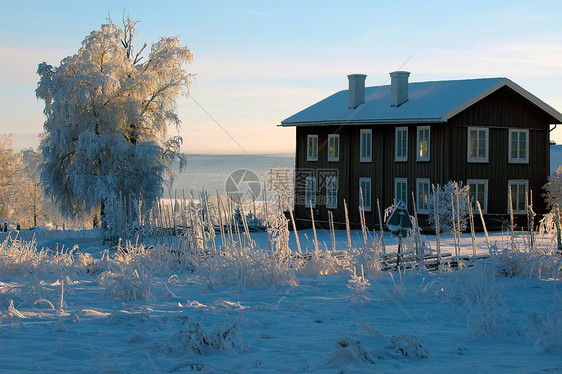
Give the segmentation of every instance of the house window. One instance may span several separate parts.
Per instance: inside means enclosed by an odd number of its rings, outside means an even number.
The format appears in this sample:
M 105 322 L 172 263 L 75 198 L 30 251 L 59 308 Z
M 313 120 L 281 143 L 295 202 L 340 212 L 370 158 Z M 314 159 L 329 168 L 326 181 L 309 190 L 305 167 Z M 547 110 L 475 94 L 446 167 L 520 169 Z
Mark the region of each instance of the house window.
M 316 177 L 314 176 L 307 176 L 305 180 L 305 206 L 315 208 L 316 206 Z
M 337 203 L 338 183 L 337 176 L 333 175 L 329 175 L 331 176 L 326 176 L 325 182 L 326 186 L 326 208 L 331 209 L 337 209 Z
M 418 126 L 417 129 L 417 161 L 430 161 L 430 126 Z
M 468 153 L 467 158 L 468 162 L 474 162 L 487 163 L 489 160 L 489 155 L 488 148 L 489 141 L 488 128 L 478 128 L 468 127 Z
M 469 187 L 469 197 L 473 205 L 474 212 L 478 215 L 478 211 L 476 202 L 479 202 L 483 213 L 487 213 L 488 193 L 488 180 L 484 179 L 468 179 L 467 184 Z
M 408 139 L 408 127 L 397 127 L 395 130 L 395 161 L 407 161 Z
M 364 211 L 369 212 L 371 211 L 371 178 L 360 178 L 360 202 L 359 200 L 360 207 L 363 207 Z
M 395 202 L 403 201 L 407 205 L 408 196 L 407 191 L 407 179 L 405 178 L 395 178 L 394 187 L 394 192 L 395 190 L 394 196 Z
M 429 179 L 425 178 L 416 179 L 416 201 L 417 209 L 418 213 L 426 214 L 429 213 L 428 201 L 430 193 L 430 183 Z
M 372 162 L 372 130 L 368 129 L 361 129 L 360 132 L 360 162 Z
M 328 137 L 328 161 L 331 162 L 335 162 L 339 161 L 339 134 L 329 134 Z
M 528 180 L 509 180 L 508 184 L 509 188 L 507 192 L 511 194 L 512 209 L 514 214 L 525 214 L 526 212 L 527 206 Z M 509 194 L 508 196 L 508 213 L 509 211 Z
M 509 163 L 528 163 L 528 148 L 529 130 L 519 130 L 509 129 Z
M 318 159 L 318 135 L 308 135 L 307 138 L 307 161 L 317 161 Z

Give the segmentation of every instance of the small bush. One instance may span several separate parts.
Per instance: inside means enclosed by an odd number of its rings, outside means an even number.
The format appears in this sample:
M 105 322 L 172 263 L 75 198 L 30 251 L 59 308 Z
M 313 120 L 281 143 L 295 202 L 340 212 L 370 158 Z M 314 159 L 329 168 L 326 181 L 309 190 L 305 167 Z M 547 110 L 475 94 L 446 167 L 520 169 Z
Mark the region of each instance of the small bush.
M 149 273 L 140 268 L 135 268 L 128 266 L 115 266 L 114 270 L 101 273 L 98 278 L 98 283 L 106 286 L 106 294 L 114 298 L 128 301 L 149 299 L 151 295 L 150 290 L 151 288 L 152 278 Z
M 295 271 L 291 265 L 291 259 L 288 253 L 275 252 L 273 253 L 257 248 L 252 250 L 248 248 L 231 247 L 221 251 L 213 251 L 209 253 L 208 257 L 199 263 L 195 273 L 201 277 L 205 286 L 211 288 L 217 286 L 235 286 L 241 289 L 269 286 L 281 286 L 285 285 L 294 286 L 298 284 Z
M 357 275 L 355 267 L 354 269 L 350 280 L 348 280 L 348 288 L 352 291 L 352 295 L 351 300 L 354 304 L 363 304 L 371 300 L 371 296 L 366 289 L 371 286 L 369 282 L 365 277 L 363 271 L 363 267 L 361 267 L 361 274 Z
M 460 303 L 467 316 L 467 327 L 471 335 L 496 335 L 502 332 L 508 310 L 506 305 L 503 301 L 503 288 L 497 281 L 493 265 L 489 262 L 482 262 L 470 268 L 450 274 L 448 281 L 443 290 L 448 297 L 455 303 Z
M 326 364 L 331 365 L 352 362 L 376 363 L 374 359 L 364 346 L 359 340 L 348 337 L 344 337 L 338 339 L 334 344 L 332 353 L 325 362 Z
M 410 358 L 418 358 L 422 359 L 430 357 L 428 351 L 423 346 L 420 341 L 416 336 L 407 334 L 399 334 L 391 337 L 388 343 L 383 347 L 383 351 L 379 354 L 380 358 L 401 358 L 405 357 Z
M 556 277 L 562 274 L 562 260 L 558 254 L 551 248 L 525 248 L 525 250 L 521 250 L 517 247 L 513 247 L 504 250 L 493 256 L 491 262 L 495 267 L 497 275 L 508 277 L 514 277 L 518 276 L 531 278 Z
M 205 328 L 198 322 L 188 319 L 185 324 L 186 326 L 178 332 L 172 336 L 168 344 L 168 349 L 192 352 L 201 355 L 206 355 L 216 351 L 233 351 L 237 346 L 242 354 L 244 349 L 239 319 L 231 325 L 218 327 L 209 332 L 205 331 Z
M 529 315 L 528 325 L 527 329 L 528 337 L 534 344 L 544 346 L 547 351 L 562 350 L 562 313 L 559 311 L 552 311 L 548 312 L 535 312 Z

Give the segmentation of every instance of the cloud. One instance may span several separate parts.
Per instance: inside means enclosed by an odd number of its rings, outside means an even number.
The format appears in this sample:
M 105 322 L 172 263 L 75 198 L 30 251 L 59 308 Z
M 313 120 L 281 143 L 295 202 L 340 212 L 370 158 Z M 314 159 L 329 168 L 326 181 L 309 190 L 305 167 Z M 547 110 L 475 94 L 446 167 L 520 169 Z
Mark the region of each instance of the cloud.
M 269 16 L 269 13 L 263 12 L 252 10 L 242 10 L 242 13 L 251 14 L 251 15 L 264 16 Z

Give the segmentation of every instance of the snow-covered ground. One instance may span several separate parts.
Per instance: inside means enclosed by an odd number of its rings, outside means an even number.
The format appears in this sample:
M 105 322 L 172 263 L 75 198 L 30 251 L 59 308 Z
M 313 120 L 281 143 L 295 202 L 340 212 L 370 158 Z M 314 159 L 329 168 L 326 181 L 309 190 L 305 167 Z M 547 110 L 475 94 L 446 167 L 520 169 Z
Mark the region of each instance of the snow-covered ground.
M 297 270 L 282 261 L 274 262 L 260 250 L 227 258 L 218 257 L 194 270 L 189 265 L 178 263 L 178 255 L 161 248 L 102 258 L 105 249 L 96 231 L 58 231 L 36 230 L 34 235 L 38 248 L 59 246 L 59 256 L 44 252 L 37 256 L 34 247 L 4 241 L 0 253 L 0 372 L 189 372 L 272 373 L 283 372 L 370 373 L 374 372 L 513 373 L 562 372 L 562 300 L 554 269 L 561 267 L 559 259 L 539 253 L 513 253 L 478 262 L 476 266 L 458 271 L 428 272 L 424 271 L 382 272 L 366 269 L 365 278 L 353 274 L 345 263 L 320 255 L 313 256 L 311 263 Z M 312 230 L 299 231 L 303 251 L 313 252 Z M 495 233 L 490 240 L 500 248 L 511 247 L 508 234 Z M 347 247 L 346 231 L 336 231 L 337 250 Z M 319 241 L 331 250 L 330 232 L 318 231 Z M 445 235 L 442 239 L 443 252 L 453 252 L 453 238 Z M 265 233 L 252 233 L 252 237 L 260 247 L 267 248 Z M 483 235 L 477 237 L 478 253 L 489 253 Z M 471 236 L 463 237 L 463 253 L 472 254 Z M 351 234 L 354 247 L 362 247 L 362 233 L 355 231 Z M 537 236 L 537 246 L 553 246 L 552 238 Z M 395 250 L 397 242 L 389 235 L 385 235 L 388 252 Z M 523 249 L 527 234 L 518 232 L 516 244 Z M 23 230 L 19 237 L 29 241 L 34 233 Z M 79 245 L 71 256 L 63 247 L 68 248 Z M 427 236 L 430 246 L 435 247 L 435 237 Z M 296 248 L 291 232 L 290 248 Z
M 360 231 L 351 231 L 352 255 L 336 258 L 325 254 L 333 249 L 344 251 L 348 248 L 346 231 L 336 231 L 334 245 L 328 231 L 318 230 L 319 252 L 315 252 L 313 230 L 298 231 L 303 252 L 309 252 L 310 262 L 292 263 L 288 257 L 271 256 L 266 250 L 236 250 L 195 263 L 157 244 L 153 249 L 128 247 L 130 253 L 120 253 L 104 244 L 98 230 L 49 230 L 40 228 L 0 234 L 0 373 L 41 372 L 92 372 L 115 373 L 155 372 L 282 373 L 302 372 L 351 373 L 395 372 L 418 373 L 562 373 L 562 333 L 561 258 L 547 252 L 556 246 L 551 235 L 535 236 L 536 251 L 528 251 L 529 233 L 517 232 L 514 246 L 508 233 L 490 233 L 490 244 L 500 252 L 468 269 L 452 270 L 445 265 L 440 271 L 411 270 L 400 272 L 377 271 Z M 177 175 L 178 192 L 201 188 L 191 181 L 214 175 L 202 181 L 220 192 L 227 174 L 236 168 L 229 157 L 194 157 L 188 173 Z M 454 239 L 450 234 L 441 236 L 441 253 L 454 254 Z M 462 235 L 461 254 L 469 258 L 474 252 L 471 235 Z M 476 235 L 476 255 L 491 253 L 483 234 Z M 384 233 L 385 252 L 396 253 L 398 243 L 392 235 Z M 562 148 L 551 147 L 551 170 L 562 163 Z M 290 164 L 290 158 L 252 164 L 252 170 L 263 171 L 272 163 Z M 250 233 L 258 248 L 269 247 L 265 232 Z M 436 250 L 436 236 L 423 235 L 431 252 Z M 369 247 L 374 240 L 380 252 L 382 242 L 376 233 L 369 233 Z M 296 237 L 290 232 L 289 249 L 297 251 Z M 218 165 L 223 169 L 217 178 Z

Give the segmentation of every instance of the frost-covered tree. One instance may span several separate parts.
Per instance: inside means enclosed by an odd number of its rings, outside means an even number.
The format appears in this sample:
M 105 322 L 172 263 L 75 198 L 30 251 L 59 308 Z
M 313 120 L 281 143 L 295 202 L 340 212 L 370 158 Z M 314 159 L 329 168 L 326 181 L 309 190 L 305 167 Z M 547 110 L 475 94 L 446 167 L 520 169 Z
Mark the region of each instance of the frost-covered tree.
M 544 188 L 546 192 L 544 195 L 546 197 L 546 201 L 549 207 L 553 210 L 557 203 L 562 207 L 562 166 L 559 166 L 557 170 L 550 176 L 548 181 Z
M 28 213 L 32 218 L 33 226 L 37 226 L 39 217 L 46 218 L 45 205 L 44 196 L 40 187 L 40 176 L 39 169 L 42 162 L 42 158 L 40 154 L 32 148 L 28 148 L 23 151 L 21 155 L 21 159 L 23 166 L 23 172 L 29 183 L 29 189 L 27 193 L 29 200 L 27 205 L 29 206 Z
M 462 182 L 449 181 L 447 184 L 436 190 L 436 194 L 439 200 L 439 224 L 441 231 L 446 231 L 453 232 L 456 225 L 457 231 L 463 232 L 466 230 L 469 216 L 469 186 L 463 186 Z M 434 203 L 436 196 L 430 195 L 427 203 L 429 208 L 428 221 L 430 225 L 435 225 L 435 218 Z M 453 210 L 454 203 L 454 212 Z
M 38 66 L 39 82 L 35 94 L 46 103 L 44 111 L 46 118 L 40 148 L 43 158 L 41 178 L 45 192 L 56 200 L 62 213 L 71 217 L 101 208 L 102 214 L 105 206 L 121 197 L 126 199 L 131 195 L 149 205 L 162 194 L 163 174 L 171 170 L 168 166 L 172 160 L 180 155 L 181 136 L 169 136 L 169 126 L 179 128 L 180 120 L 175 112 L 176 100 L 181 93 L 186 94 L 193 76 L 184 69 L 184 65 L 192 61 L 192 52 L 186 47 L 181 45 L 178 37 L 164 37 L 152 46 L 147 56 L 142 55 L 146 44 L 135 54 L 133 47 L 136 22 L 126 18 L 122 29 L 111 21 L 86 37 L 77 53 L 62 60 L 57 68 L 43 62 Z
M 24 166 L 19 155 L 15 152 L 12 146 L 12 139 L 11 135 L 0 135 L 0 219 L 5 220 L 20 220 L 28 208 L 29 198 L 28 193 L 31 188 L 31 185 L 24 175 Z

